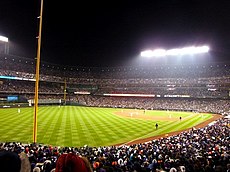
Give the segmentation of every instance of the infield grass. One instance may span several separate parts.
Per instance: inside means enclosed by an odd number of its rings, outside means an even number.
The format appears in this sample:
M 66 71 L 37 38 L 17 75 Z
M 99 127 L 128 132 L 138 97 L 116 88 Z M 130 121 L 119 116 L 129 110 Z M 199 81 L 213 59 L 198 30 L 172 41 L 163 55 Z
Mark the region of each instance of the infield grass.
M 55 146 L 71 146 L 78 147 L 86 145 L 98 147 L 99 146 L 108 146 L 128 142 L 132 140 L 149 137 L 190 128 L 211 118 L 212 114 L 195 114 L 191 112 L 155 111 L 148 110 L 143 114 L 143 110 L 106 108 L 71 106 L 45 106 L 43 107 L 39 107 L 38 112 L 38 120 L 37 143 L 48 144 Z M 33 106 L 28 108 L 20 108 L 20 113 L 17 108 L 8 108 L 0 109 L 0 142 L 12 141 L 26 143 L 33 143 L 33 122 L 34 110 Z M 123 117 L 115 114 L 122 111 L 122 112 L 127 111 L 131 114 L 137 113 L 137 115 L 166 117 L 166 120 L 148 120 Z M 156 121 L 159 125 L 158 131 L 155 129 L 155 125 Z M 172 118 L 178 118 L 178 120 L 170 120 Z M 180 115 L 182 117 L 182 121 L 179 120 Z

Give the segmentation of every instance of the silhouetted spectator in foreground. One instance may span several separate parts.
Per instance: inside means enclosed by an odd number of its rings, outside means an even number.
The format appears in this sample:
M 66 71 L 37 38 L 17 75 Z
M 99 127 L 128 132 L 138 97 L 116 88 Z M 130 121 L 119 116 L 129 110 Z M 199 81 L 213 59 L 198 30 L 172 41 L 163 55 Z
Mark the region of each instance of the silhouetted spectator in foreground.
M 9 151 L 1 151 L 0 154 L 0 171 L 5 172 L 20 172 L 21 168 L 21 160 L 17 153 Z

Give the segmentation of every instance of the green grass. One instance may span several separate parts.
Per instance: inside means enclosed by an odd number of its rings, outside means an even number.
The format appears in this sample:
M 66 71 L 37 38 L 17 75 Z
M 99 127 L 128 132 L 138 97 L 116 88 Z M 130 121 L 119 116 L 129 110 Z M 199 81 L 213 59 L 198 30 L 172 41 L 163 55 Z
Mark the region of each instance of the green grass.
M 149 111 L 151 110 L 146 111 L 145 116 L 164 116 L 169 117 L 169 115 L 178 118 L 178 121 L 157 121 L 129 118 L 125 118 L 114 114 L 128 109 L 101 108 L 72 106 L 45 106 L 43 107 L 39 107 L 38 112 L 38 120 L 37 143 L 46 144 L 50 144 L 56 146 L 73 146 L 77 147 L 86 145 L 91 146 L 107 146 L 122 143 L 141 138 L 149 137 L 189 128 L 211 118 L 211 114 L 206 114 L 202 115 L 198 114 L 194 115 L 193 113 L 185 112 Z M 32 108 L 21 108 L 19 114 L 17 108 L 0 109 L 0 142 L 13 141 L 28 143 L 33 143 L 33 123 L 34 109 Z M 159 125 L 158 130 L 155 130 L 155 125 L 156 121 Z M 182 117 L 182 121 L 179 120 L 180 115 Z M 137 111 L 141 114 L 143 111 Z

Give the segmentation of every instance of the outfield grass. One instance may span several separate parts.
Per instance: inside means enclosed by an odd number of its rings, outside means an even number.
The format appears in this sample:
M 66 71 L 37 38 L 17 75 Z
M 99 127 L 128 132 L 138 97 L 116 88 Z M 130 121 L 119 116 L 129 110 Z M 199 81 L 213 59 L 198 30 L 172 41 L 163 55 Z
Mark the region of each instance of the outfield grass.
M 139 115 L 169 117 L 169 115 L 179 119 L 176 121 L 148 120 L 122 117 L 115 114 L 116 112 L 127 111 L 127 109 L 102 108 L 71 106 L 46 106 L 44 107 L 39 107 L 38 112 L 38 128 L 37 143 L 48 144 L 56 146 L 73 146 L 77 147 L 86 145 L 91 146 L 108 146 L 126 142 L 137 139 L 149 137 L 180 130 L 192 127 L 211 118 L 211 114 L 195 114 L 187 112 L 148 111 L 144 115 L 142 110 Z M 11 141 L 17 141 L 25 143 L 32 143 L 33 129 L 33 121 L 34 109 L 32 108 L 21 108 L 19 113 L 17 108 L 0 109 L 0 142 Z M 158 130 L 155 130 L 155 125 L 156 121 L 159 125 Z M 182 117 L 182 121 L 179 120 L 180 115 Z

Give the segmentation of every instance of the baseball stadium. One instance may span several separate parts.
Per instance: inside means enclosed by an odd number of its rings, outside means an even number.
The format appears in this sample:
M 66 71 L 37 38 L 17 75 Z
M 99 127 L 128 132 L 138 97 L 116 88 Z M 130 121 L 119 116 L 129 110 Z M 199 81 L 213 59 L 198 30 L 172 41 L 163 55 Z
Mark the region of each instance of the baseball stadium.
M 35 59 L 11 53 L 10 44 L 16 49 L 21 49 L 6 37 L 0 35 L 0 171 L 5 172 L 219 172 L 230 171 L 230 75 L 230 63 L 209 61 L 216 53 L 209 54 L 209 45 L 198 45 L 201 41 L 197 39 L 193 45 L 181 44 L 179 48 L 167 49 L 159 48 L 141 51 L 135 58 L 141 61 L 148 61 L 153 63 L 143 64 L 126 63 L 122 66 L 80 66 L 79 60 L 71 65 L 40 60 L 43 0 L 42 0 L 40 14 L 37 18 L 39 22 L 39 30 L 37 38 L 37 53 Z M 137 18 L 141 26 L 145 23 L 144 14 L 152 13 L 153 9 L 141 11 L 138 5 L 133 17 L 125 9 L 122 15 L 117 18 L 117 10 L 112 9 L 116 15 L 111 17 L 107 16 L 108 11 L 100 11 L 95 7 L 98 11 L 86 13 L 76 13 L 74 19 L 67 19 L 72 22 L 69 26 L 65 26 L 65 17 L 60 13 L 47 12 L 47 16 L 51 16 L 53 22 L 44 21 L 47 25 L 46 36 L 52 34 L 56 28 L 61 30 L 64 38 L 64 27 L 76 34 L 77 40 L 71 36 L 68 41 L 62 44 L 66 49 L 61 50 L 61 44 L 58 36 L 47 38 L 44 46 L 52 52 L 52 48 L 58 53 L 88 48 L 93 44 L 93 53 L 98 61 L 103 49 L 96 51 L 97 45 L 103 47 L 102 43 L 110 44 L 97 32 L 102 30 L 106 36 L 114 40 L 115 44 L 111 43 L 112 49 L 104 47 L 104 50 L 117 56 L 115 52 L 119 46 L 130 51 L 137 48 L 128 48 L 128 44 L 135 41 L 129 34 L 133 33 L 131 21 Z M 176 23 L 175 37 L 171 41 L 172 45 L 179 34 L 183 21 L 187 18 L 191 18 L 196 12 L 190 14 L 185 10 L 186 17 L 168 23 Z M 154 17 L 148 17 L 150 22 L 155 24 L 152 29 L 148 23 L 142 28 L 135 24 L 140 31 L 136 33 L 147 37 L 148 33 L 139 34 L 144 30 L 150 30 L 157 27 L 158 20 L 151 20 L 159 16 L 155 15 Z M 157 32 L 151 32 L 156 42 L 147 41 L 145 45 L 153 43 L 155 47 L 160 47 L 157 33 L 161 33 L 167 37 L 162 30 Z M 16 37 L 20 38 L 20 32 L 27 21 L 19 22 L 14 18 L 13 23 L 20 26 Z M 160 12 L 165 8 L 166 2 L 158 7 L 158 14 L 168 17 L 170 7 L 165 14 Z M 33 10 L 21 10 L 16 17 L 25 15 L 30 16 Z M 116 19 L 126 26 L 124 33 L 116 23 Z M 188 24 L 189 29 L 185 29 L 186 35 L 196 32 L 187 32 L 196 25 Z M 89 56 L 90 52 L 82 52 L 82 58 Z M 68 7 L 68 11 L 60 10 L 65 13 L 79 11 L 75 9 L 71 12 Z M 124 35 L 129 35 L 130 41 L 123 39 Z M 203 23 L 199 20 L 198 25 L 208 22 L 203 17 Z M 63 22 L 59 28 L 54 21 Z M 117 35 L 122 35 L 122 42 L 118 41 Z M 47 46 L 50 40 L 57 45 Z M 167 23 L 162 22 L 163 26 L 170 30 Z M 90 36 L 90 43 L 82 37 Z M 175 8 L 176 1 L 168 3 Z M 51 22 L 55 23 L 55 29 L 51 29 Z M 117 27 L 117 31 L 104 29 Z M 87 29 L 87 34 L 83 36 L 82 31 Z M 200 59 L 199 63 L 194 62 L 193 59 Z M 202 11 L 202 17 L 205 13 L 206 7 Z M 84 14 L 86 18 L 77 18 Z M 74 52 L 73 58 L 79 56 Z M 105 22 L 109 22 L 101 27 L 100 25 Z M 28 32 L 27 36 L 35 35 Z M 7 10 L 6 15 L 11 14 Z M 79 24 L 73 24 L 78 20 Z M 184 63 L 187 57 L 188 63 Z M 171 48 L 170 44 L 165 47 Z M 114 21 L 109 24 L 110 19 Z M 11 28 L 7 25 L 5 29 Z M 213 31 L 209 30 L 208 35 Z M 140 36 L 136 41 L 141 40 Z M 78 40 L 82 45 L 77 44 Z M 129 9 L 132 4 L 128 4 Z M 99 16 L 94 15 L 99 12 Z M 90 19 L 95 19 L 92 23 Z M 61 51 L 57 51 L 58 46 Z

